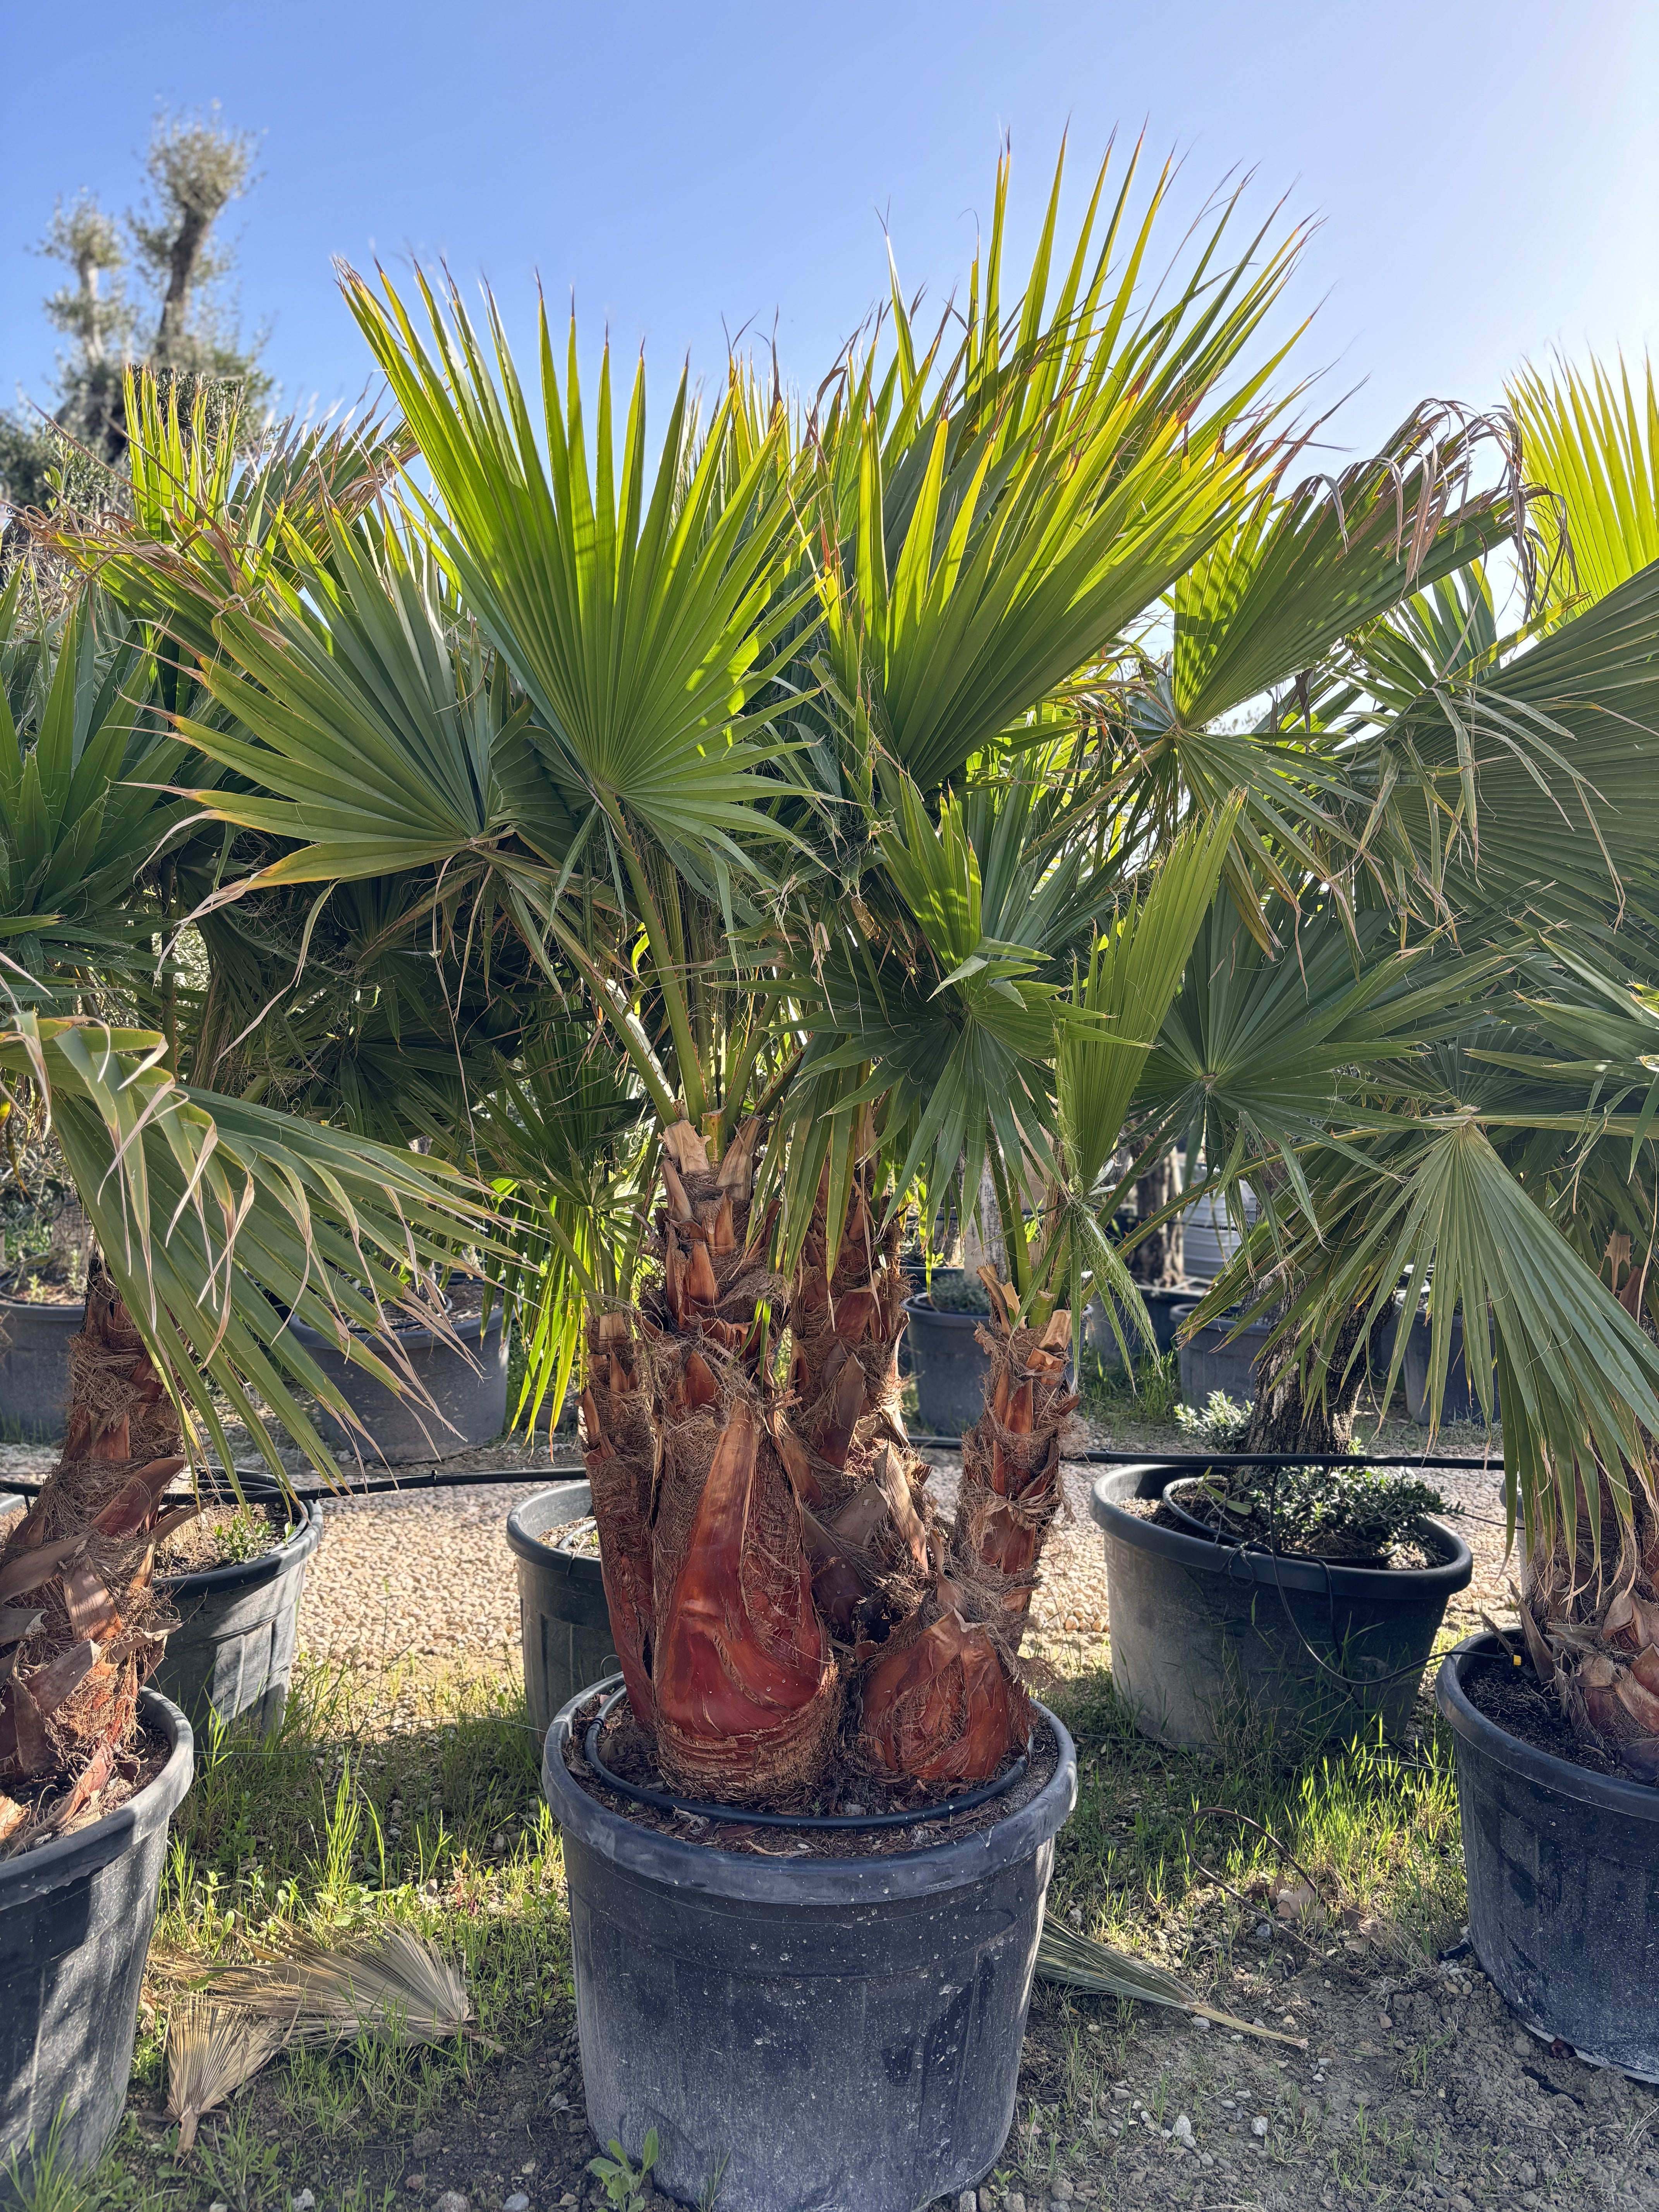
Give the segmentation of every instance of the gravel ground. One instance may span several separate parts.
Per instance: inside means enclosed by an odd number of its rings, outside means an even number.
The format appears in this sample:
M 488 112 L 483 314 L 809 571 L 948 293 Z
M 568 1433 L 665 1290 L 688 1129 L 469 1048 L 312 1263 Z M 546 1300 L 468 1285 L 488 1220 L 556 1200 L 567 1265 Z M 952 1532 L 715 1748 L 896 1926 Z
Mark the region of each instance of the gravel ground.
M 524 1483 L 419 1492 L 422 1467 L 396 1470 L 411 1486 L 407 1493 L 325 1500 L 325 1535 L 309 1571 L 300 1622 L 301 1644 L 316 1656 L 388 1665 L 404 1658 L 495 1660 L 516 1669 L 520 1632 L 516 1579 L 504 1532 L 508 1511 L 553 1478 L 580 1474 L 574 1450 L 562 1436 L 556 1453 L 512 1438 L 444 1462 L 443 1474 L 521 1467 L 547 1470 Z M 1063 1467 L 1066 1504 L 1049 1538 L 1026 1647 L 1039 1667 L 1066 1674 L 1105 1662 L 1109 1650 L 1104 1558 L 1089 1503 L 1098 1467 L 1071 1461 Z M 1465 1509 L 1455 1522 L 1475 1553 L 1475 1579 L 1449 1607 L 1446 1628 L 1459 1637 L 1480 1628 L 1480 1614 L 1510 1612 L 1505 1562 L 1500 1447 L 1491 1469 L 1432 1471 L 1447 1500 Z M 1090 1439 L 1097 1448 L 1166 1453 L 1189 1446 L 1173 1427 L 1093 1422 Z M 38 1481 L 53 1462 L 51 1446 L 0 1445 L 0 1492 L 9 1474 Z M 953 1455 L 933 1452 L 931 1488 L 945 1514 L 954 1509 L 958 1464 Z M 1423 1449 L 1423 1431 L 1393 1420 L 1382 1429 L 1379 1454 L 1406 1460 Z M 1486 1449 L 1486 1431 L 1456 1431 L 1442 1437 L 1448 1455 L 1473 1455 Z

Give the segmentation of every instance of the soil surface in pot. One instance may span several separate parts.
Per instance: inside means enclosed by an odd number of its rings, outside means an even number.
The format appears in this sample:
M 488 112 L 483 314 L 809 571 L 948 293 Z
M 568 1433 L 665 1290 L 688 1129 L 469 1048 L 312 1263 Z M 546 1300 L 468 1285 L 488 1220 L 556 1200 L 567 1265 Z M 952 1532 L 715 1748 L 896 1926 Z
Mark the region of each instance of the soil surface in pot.
M 1504 1731 L 1537 1749 L 1595 1773 L 1626 1781 L 1647 1779 L 1628 1771 L 1619 1760 L 1571 1729 L 1555 1696 L 1538 1685 L 1529 1664 L 1516 1668 L 1507 1662 L 1484 1661 L 1463 1665 L 1461 1678 L 1465 1692 L 1476 1710 Z
M 1370 1569 L 1427 1568 L 1441 1564 L 1441 1557 L 1413 1541 L 1402 1542 L 1387 1558 L 1347 1556 L 1304 1550 L 1281 1533 L 1277 1548 L 1280 1556 L 1303 1558 Z M 1158 1528 L 1191 1536 L 1197 1534 L 1189 1519 L 1183 1518 L 1162 1500 L 1119 1499 L 1113 1502 L 1121 1510 Z M 1248 1547 L 1267 1552 L 1274 1548 L 1266 1536 L 1248 1540 Z
M 73 1307 L 83 1304 L 86 1294 L 86 1269 L 83 1262 L 70 1266 L 70 1255 L 44 1255 L 20 1259 L 0 1269 L 0 1299 L 40 1305 Z
M 1032 1800 L 1054 1773 L 1060 1754 L 1052 1731 L 1039 1714 L 1025 1771 L 1004 1793 L 947 1820 L 919 1820 L 915 1826 L 859 1831 L 795 1831 L 750 1825 L 738 1814 L 726 1823 L 636 1803 L 606 1788 L 581 1755 L 586 1729 L 603 1700 L 597 1695 L 582 1708 L 564 1752 L 566 1768 L 586 1796 L 638 1826 L 713 1848 L 769 1856 L 840 1859 L 881 1857 L 981 1832 Z M 799 1809 L 855 1817 L 853 1808 L 871 1815 L 899 1810 L 924 1813 L 940 1800 L 915 1790 L 891 1793 L 871 1778 L 845 1773 L 826 1786 L 823 1802 Z M 601 1753 L 611 1771 L 637 1786 L 665 1791 L 648 1739 L 623 1705 L 619 1706 L 601 1735 Z
M 228 1565 L 249 1563 L 278 1547 L 293 1531 L 294 1524 L 284 1507 L 251 1501 L 240 1504 L 210 1508 L 181 1528 L 160 1547 L 157 1564 L 163 1574 L 192 1574 Z
M 13 1781 L 8 1784 L 9 1797 L 3 1802 L 22 1808 L 26 1817 L 0 1844 L 0 1862 L 9 1860 L 82 1831 L 115 1811 L 159 1774 L 171 1756 L 171 1741 L 160 1729 L 147 1729 L 141 1723 L 128 1748 L 118 1755 L 110 1780 L 65 1821 L 54 1818 L 51 1801 L 62 1795 L 61 1785 L 52 1773 L 31 1782 Z
M 597 1559 L 601 1556 L 596 1521 L 590 1516 L 542 1531 L 539 1540 L 547 1547 L 578 1557 Z

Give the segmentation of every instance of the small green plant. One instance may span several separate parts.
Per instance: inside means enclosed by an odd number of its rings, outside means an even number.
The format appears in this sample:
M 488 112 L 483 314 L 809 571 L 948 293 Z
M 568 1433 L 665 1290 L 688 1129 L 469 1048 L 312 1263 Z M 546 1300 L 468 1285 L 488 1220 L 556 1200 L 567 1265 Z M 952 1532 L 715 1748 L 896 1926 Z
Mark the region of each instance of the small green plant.
M 258 1508 L 244 1502 L 218 1522 L 214 1534 L 224 1562 L 243 1564 L 263 1556 L 281 1541 L 266 1515 Z
M 1331 1557 L 1372 1558 L 1388 1555 L 1421 1515 L 1455 1510 L 1432 1486 L 1403 1472 L 1370 1468 L 1293 1466 L 1212 1468 L 1179 1495 L 1182 1505 L 1228 1535 L 1279 1549 Z
M 639 2168 L 635 2170 L 619 2141 L 613 2137 L 609 2145 L 611 2157 L 598 2156 L 589 2161 L 587 2169 L 601 2181 L 609 2204 L 618 2212 L 643 2212 L 645 2199 L 643 2192 L 659 2154 L 659 2142 L 656 2129 L 651 2128 L 644 2139 Z
M 1173 1350 L 1164 1355 L 1146 1355 L 1136 1362 L 1132 1380 L 1120 1363 L 1106 1364 L 1091 1352 L 1085 1353 L 1084 1389 L 1090 1413 L 1102 1419 L 1127 1419 L 1154 1425 L 1167 1425 L 1175 1415 L 1180 1399 L 1179 1354 Z
M 1175 1422 L 1182 1432 L 1204 1448 L 1217 1451 L 1237 1451 L 1245 1447 L 1252 1407 L 1251 1402 L 1239 1404 L 1220 1390 L 1212 1391 L 1204 1407 L 1198 1410 L 1182 1403 L 1175 1410 Z
M 942 1312 L 988 1317 L 990 1311 L 988 1295 L 981 1282 L 965 1277 L 961 1279 L 946 1279 L 936 1274 L 930 1285 L 930 1300 L 934 1310 Z

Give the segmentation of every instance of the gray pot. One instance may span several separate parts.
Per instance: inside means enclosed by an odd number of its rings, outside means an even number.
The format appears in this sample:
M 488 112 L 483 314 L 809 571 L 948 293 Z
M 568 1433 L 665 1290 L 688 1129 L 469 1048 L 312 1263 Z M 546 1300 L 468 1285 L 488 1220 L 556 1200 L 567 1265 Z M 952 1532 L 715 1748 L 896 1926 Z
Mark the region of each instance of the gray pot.
M 514 1509 L 507 1517 L 507 1539 L 515 1559 L 520 1592 L 524 1679 L 531 1723 L 541 1741 L 555 1717 L 584 1686 L 615 1668 L 616 1654 L 599 1559 L 560 1552 L 540 1540 L 544 1532 L 588 1515 L 592 1496 L 586 1480 L 575 1480 L 556 1484 Z
M 337 1387 L 368 1431 L 368 1440 L 346 1430 L 326 1408 L 319 1407 L 319 1431 L 334 1449 L 362 1449 L 365 1457 L 392 1465 L 444 1460 L 494 1440 L 507 1425 L 507 1351 L 501 1304 L 497 1301 L 486 1334 L 477 1315 L 456 1323 L 460 1351 L 426 1330 L 399 1331 L 398 1342 L 438 1410 L 439 1419 L 411 1398 L 398 1396 L 361 1367 L 349 1362 L 330 1338 L 296 1322 L 289 1324 L 292 1334 Z
M 1200 1290 L 1188 1280 L 1171 1287 L 1140 1287 L 1140 1297 L 1152 1326 L 1156 1352 L 1162 1357 L 1172 1347 L 1179 1316 L 1197 1303 Z M 1122 1372 L 1123 1361 L 1099 1295 L 1091 1298 L 1085 1315 L 1084 1334 L 1085 1342 L 1108 1371 Z M 1121 1310 L 1119 1319 L 1132 1354 L 1138 1359 L 1147 1355 L 1145 1343 Z
M 1261 1358 L 1273 1324 L 1265 1320 L 1251 1324 L 1231 1343 L 1227 1341 L 1235 1324 L 1224 1317 L 1207 1323 L 1180 1346 L 1181 1395 L 1184 1403 L 1200 1409 L 1218 1389 L 1238 1403 L 1253 1400 L 1257 1393 L 1256 1366 Z M 1177 1329 L 1196 1307 L 1193 1304 L 1176 1307 L 1173 1320 Z
M 938 1311 L 927 1297 L 913 1297 L 904 1302 L 918 1403 L 919 1433 L 956 1437 L 975 1425 L 983 1410 L 985 1385 L 989 1371 L 989 1355 L 977 1341 L 976 1330 L 988 1325 L 988 1316 Z
M 1447 1524 L 1425 1517 L 1416 1527 L 1436 1562 L 1432 1566 L 1371 1568 L 1277 1554 L 1157 1525 L 1125 1510 L 1125 1501 L 1161 1497 L 1180 1464 L 1146 1462 L 1109 1471 L 1093 1484 L 1091 1512 L 1105 1539 L 1113 1680 L 1143 1732 L 1166 1745 L 1237 1753 L 1265 1742 L 1297 1757 L 1327 1741 L 1404 1733 L 1449 1597 L 1469 1584 L 1474 1565 L 1468 1547 Z
M 68 1341 L 84 1327 L 85 1305 L 59 1305 L 0 1299 L 0 1434 L 9 1431 L 21 1441 L 46 1441 L 61 1437 L 66 1427 L 70 1385 Z
M 158 1586 L 179 1617 L 154 1678 L 155 1686 L 183 1710 L 195 1730 L 206 1735 L 215 1717 L 222 1726 L 243 1719 L 263 1736 L 280 1723 L 291 1677 L 307 1566 L 325 1531 L 321 1507 L 315 1498 L 306 1500 L 300 1524 L 288 1539 L 255 1559 L 160 1579 Z M 274 1494 L 275 1485 L 244 1480 L 244 1490 L 262 1500 Z
M 190 1787 L 193 1773 L 191 1733 L 185 1716 L 150 1687 L 139 1692 L 139 1716 L 167 1739 L 170 1752 L 160 1771 L 127 1802 L 82 1829 L 0 1863 L 0 2166 L 15 2159 L 25 2190 L 56 2126 L 58 2168 L 88 2169 L 102 2157 L 122 2118 L 131 2067 L 141 1986 L 167 1850 L 169 1818 Z M 8 2202 L 17 2201 L 9 2177 L 3 2186 Z

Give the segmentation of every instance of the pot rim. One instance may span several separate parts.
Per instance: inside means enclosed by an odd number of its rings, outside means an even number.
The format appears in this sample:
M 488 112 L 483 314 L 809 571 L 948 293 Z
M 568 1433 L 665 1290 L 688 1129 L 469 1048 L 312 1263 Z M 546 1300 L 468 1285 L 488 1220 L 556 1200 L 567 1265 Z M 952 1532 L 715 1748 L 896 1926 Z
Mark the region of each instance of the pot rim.
M 1423 1523 L 1445 1543 L 1450 1556 L 1435 1567 L 1370 1569 L 1236 1547 L 1219 1547 L 1215 1540 L 1158 1527 L 1123 1510 L 1117 1499 L 1142 1495 L 1137 1486 L 1146 1474 L 1162 1473 L 1169 1462 L 1150 1459 L 1103 1473 L 1091 1486 L 1091 1516 L 1107 1535 L 1178 1564 L 1191 1571 L 1220 1573 L 1232 1579 L 1267 1584 L 1279 1589 L 1358 1601 L 1448 1596 L 1468 1586 L 1473 1576 L 1473 1556 L 1468 1543 L 1447 1523 L 1430 1516 L 1422 1516 Z
M 298 1501 L 305 1510 L 300 1524 L 292 1535 L 252 1559 L 156 1577 L 156 1588 L 174 1597 L 202 1596 L 233 1589 L 257 1588 L 288 1571 L 293 1565 L 309 1558 L 322 1538 L 324 1528 L 320 1499 L 304 1496 Z
M 591 1486 L 585 1474 L 555 1482 L 511 1509 L 506 1519 L 507 1544 L 516 1556 L 542 1565 L 562 1557 L 572 1564 L 599 1565 L 599 1560 L 584 1560 L 573 1554 L 562 1554 L 541 1541 L 539 1529 L 532 1528 L 527 1516 L 534 1516 L 540 1506 L 559 1492 L 587 1491 L 589 1510 L 592 1504 Z M 543 1527 L 559 1525 L 550 1521 L 541 1523 Z M 584 1517 L 580 1514 L 571 1514 L 570 1518 Z
M 902 1310 L 913 1317 L 916 1316 L 949 1326 L 975 1328 L 989 1324 L 991 1315 L 941 1310 L 933 1305 L 929 1294 L 924 1291 L 908 1297 L 902 1302 Z
M 0 1862 L 0 1912 L 37 1903 L 55 1890 L 110 1863 L 158 1825 L 164 1826 L 187 1792 L 194 1774 L 194 1737 L 190 1721 L 177 1705 L 150 1686 L 139 1691 L 138 1711 L 148 1725 L 158 1726 L 171 1737 L 171 1752 L 160 1771 L 130 1799 L 87 1827 L 29 1852 Z
M 1462 1685 L 1459 1662 L 1471 1656 L 1498 1656 L 1503 1649 L 1493 1634 L 1483 1631 L 1462 1638 L 1443 1659 L 1436 1676 L 1435 1696 L 1438 1712 L 1462 1742 L 1525 1778 L 1539 1789 L 1629 1818 L 1659 1823 L 1659 1788 L 1632 1780 L 1600 1775 L 1530 1744 L 1501 1727 L 1474 1706 Z
M 1024 1863 L 1059 1832 L 1077 1802 L 1077 1765 L 1074 1745 L 1063 1723 L 1045 1706 L 1032 1701 L 1054 1734 L 1060 1754 L 1055 1771 L 1035 1797 L 983 1830 L 883 1856 L 786 1862 L 684 1841 L 645 1827 L 599 1804 L 578 1785 L 565 1766 L 562 1748 L 574 1732 L 574 1715 L 599 1690 L 621 1684 L 620 1674 L 581 1689 L 559 1711 L 548 1731 L 543 1759 L 543 1790 L 555 1817 L 578 1841 L 629 1875 L 670 1887 L 756 1905 L 851 1908 L 929 1896 L 972 1884 L 1009 1865 Z
M 0 1312 L 21 1314 L 52 1315 L 58 1316 L 77 1316 L 84 1319 L 86 1303 L 84 1297 L 77 1303 L 70 1301 L 20 1299 L 0 1296 Z

